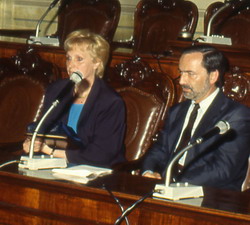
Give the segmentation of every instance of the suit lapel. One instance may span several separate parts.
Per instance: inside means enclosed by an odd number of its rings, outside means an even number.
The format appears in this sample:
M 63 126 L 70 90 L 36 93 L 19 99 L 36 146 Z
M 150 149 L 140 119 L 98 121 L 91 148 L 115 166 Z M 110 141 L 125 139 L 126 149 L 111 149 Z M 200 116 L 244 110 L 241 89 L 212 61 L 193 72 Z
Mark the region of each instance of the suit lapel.
M 201 136 L 209 130 L 213 128 L 217 122 L 221 119 L 226 106 L 225 102 L 225 98 L 224 94 L 220 91 L 213 101 L 212 103 L 207 110 L 196 129 L 193 136 L 192 135 L 191 141 L 195 141 L 197 138 Z M 189 164 L 187 163 L 194 158 L 196 154 L 199 154 L 198 149 L 195 147 L 191 149 L 188 152 L 186 159 L 185 164 Z
M 210 129 L 219 121 L 221 117 L 221 113 L 223 112 L 225 104 L 225 98 L 224 94 L 220 91 L 211 104 L 204 115 L 203 116 L 198 126 L 197 127 L 191 140 L 195 140 L 197 138 L 202 135 Z
M 70 106 L 74 100 L 73 94 L 74 90 L 74 89 L 73 85 L 72 88 L 66 93 L 65 94 L 58 106 L 59 107 L 56 107 L 53 113 L 53 117 L 55 121 L 59 119 L 60 119 L 66 123 L 67 125 L 68 119 L 68 112 L 70 108 Z M 66 82 L 62 83 L 61 87 L 57 87 L 60 89 L 61 92 L 64 87 Z
M 180 134 L 183 126 L 188 109 L 191 103 L 190 99 L 186 101 L 180 104 L 176 110 L 176 112 L 174 115 L 170 116 L 172 121 L 173 121 L 170 127 L 171 127 L 170 131 L 169 132 L 169 148 L 172 154 L 174 150 L 179 139 Z

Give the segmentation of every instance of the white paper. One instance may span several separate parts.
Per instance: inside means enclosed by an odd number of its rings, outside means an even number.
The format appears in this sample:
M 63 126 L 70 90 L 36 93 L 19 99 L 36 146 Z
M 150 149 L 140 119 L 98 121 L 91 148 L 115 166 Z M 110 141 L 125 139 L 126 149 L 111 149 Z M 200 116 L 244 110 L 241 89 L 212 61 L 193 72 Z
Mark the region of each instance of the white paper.
M 75 182 L 86 183 L 90 180 L 97 178 L 99 176 L 108 174 L 112 173 L 112 170 L 110 169 L 100 167 L 96 167 L 87 165 L 79 165 L 77 166 L 70 167 L 68 168 L 56 169 L 52 169 L 53 175 L 54 176 L 58 178 L 75 181 Z

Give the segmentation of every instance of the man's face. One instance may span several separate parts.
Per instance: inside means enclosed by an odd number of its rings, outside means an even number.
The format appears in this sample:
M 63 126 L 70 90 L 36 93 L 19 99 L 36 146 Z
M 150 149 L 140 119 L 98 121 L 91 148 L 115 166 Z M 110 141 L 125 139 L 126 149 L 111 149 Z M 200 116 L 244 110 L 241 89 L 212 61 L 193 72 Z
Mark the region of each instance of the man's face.
M 180 80 L 179 82 L 182 88 L 184 97 L 188 99 L 194 100 L 197 103 L 201 102 L 204 99 L 210 95 L 216 88 L 215 83 L 217 79 L 217 75 L 213 72 L 209 74 L 208 73 L 206 69 L 202 66 L 202 61 L 203 57 L 202 53 L 196 52 L 198 53 L 190 53 L 182 55 L 179 62 Z

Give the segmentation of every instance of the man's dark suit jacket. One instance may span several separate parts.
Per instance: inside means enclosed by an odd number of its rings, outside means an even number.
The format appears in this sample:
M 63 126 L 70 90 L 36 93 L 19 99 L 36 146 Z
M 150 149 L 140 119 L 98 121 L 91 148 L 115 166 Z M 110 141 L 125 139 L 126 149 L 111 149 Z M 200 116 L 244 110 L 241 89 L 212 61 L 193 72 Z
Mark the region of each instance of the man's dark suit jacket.
M 78 164 L 86 164 L 105 167 L 110 167 L 114 164 L 124 161 L 124 150 L 123 141 L 125 130 L 125 106 L 121 97 L 112 89 L 108 87 L 102 79 L 96 77 L 94 83 L 80 115 L 77 127 L 77 134 L 80 139 L 81 145 L 78 149 L 67 149 L 66 153 L 69 163 Z M 63 97 L 61 101 L 46 120 L 42 129 L 44 130 L 52 128 L 56 124 L 61 122 L 67 125 L 70 106 L 73 100 L 73 86 Z M 43 109 L 43 113 L 46 112 L 61 91 L 69 81 L 67 78 L 62 80 L 59 80 L 52 84 L 46 91 Z
M 197 185 L 210 186 L 220 188 L 240 190 L 247 171 L 247 162 L 250 151 L 250 109 L 228 98 L 220 91 L 211 104 L 204 115 L 195 131 L 191 140 L 192 142 L 215 126 L 218 121 L 224 120 L 229 122 L 231 128 L 225 135 L 217 135 L 189 150 L 186 158 L 184 170 L 179 177 L 180 181 Z M 173 152 L 176 146 L 185 118 L 186 114 L 192 101 L 188 100 L 171 108 L 164 127 L 160 135 L 158 142 L 149 150 L 142 167 L 142 172 L 149 170 L 161 173 L 164 178 L 166 169 L 168 164 L 173 157 Z

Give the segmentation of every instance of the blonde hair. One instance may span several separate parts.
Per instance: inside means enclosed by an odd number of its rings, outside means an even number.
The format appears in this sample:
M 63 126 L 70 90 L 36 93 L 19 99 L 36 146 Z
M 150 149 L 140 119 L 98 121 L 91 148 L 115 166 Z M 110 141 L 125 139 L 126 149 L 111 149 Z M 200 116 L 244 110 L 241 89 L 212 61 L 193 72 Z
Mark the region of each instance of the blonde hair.
M 97 69 L 96 74 L 96 76 L 103 77 L 105 67 L 107 63 L 109 56 L 110 47 L 108 42 L 102 37 L 99 35 L 89 31 L 90 30 L 81 29 L 83 30 L 77 30 L 70 33 L 67 37 L 64 43 L 64 50 L 67 52 L 71 50 L 76 47 L 78 47 L 84 51 L 86 49 L 81 47 L 86 44 L 87 44 L 87 49 L 93 59 L 93 62 L 100 62 L 100 64 Z

